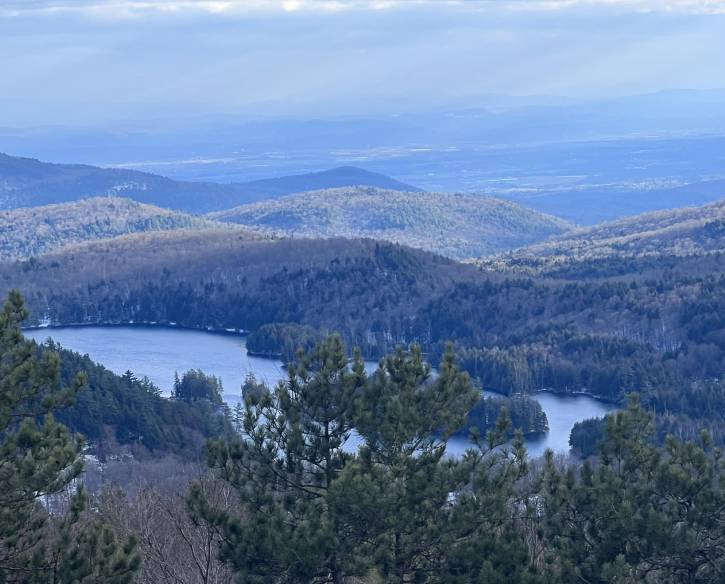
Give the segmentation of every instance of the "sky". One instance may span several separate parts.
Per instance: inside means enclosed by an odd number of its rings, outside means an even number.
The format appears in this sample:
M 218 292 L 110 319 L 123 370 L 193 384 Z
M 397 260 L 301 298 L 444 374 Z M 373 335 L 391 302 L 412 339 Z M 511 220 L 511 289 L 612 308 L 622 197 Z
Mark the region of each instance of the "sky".
M 605 98 L 680 88 L 708 89 L 725 87 L 725 0 L 468 0 L 464 1 L 324 0 L 0 0 L 0 126 L 100 123 L 124 119 L 226 114 L 257 116 L 308 116 L 388 113 L 452 107 L 476 107 L 494 95 L 561 96 L 578 99 Z

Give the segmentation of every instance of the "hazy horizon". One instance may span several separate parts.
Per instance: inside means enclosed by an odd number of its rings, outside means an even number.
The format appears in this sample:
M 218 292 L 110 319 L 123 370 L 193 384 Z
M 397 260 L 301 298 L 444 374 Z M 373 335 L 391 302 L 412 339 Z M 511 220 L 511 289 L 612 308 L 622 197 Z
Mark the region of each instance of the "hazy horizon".
M 437 110 L 606 100 L 673 90 L 706 91 L 725 87 L 719 68 L 725 59 L 725 1 L 649 0 L 604 0 L 461 2 L 332 1 L 79 0 L 7 0 L 0 5 L 0 127 L 106 124 L 122 121 L 192 119 L 218 115 L 297 118 L 395 114 Z

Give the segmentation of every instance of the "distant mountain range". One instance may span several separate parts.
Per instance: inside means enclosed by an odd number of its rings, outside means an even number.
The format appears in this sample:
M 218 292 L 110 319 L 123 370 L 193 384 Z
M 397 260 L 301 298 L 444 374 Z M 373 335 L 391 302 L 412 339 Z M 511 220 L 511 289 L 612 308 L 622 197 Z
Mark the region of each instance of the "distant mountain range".
M 459 259 L 491 254 L 539 241 L 568 230 L 572 225 L 560 219 L 531 210 L 516 203 L 482 195 L 417 192 L 406 192 L 368 187 L 348 187 L 307 192 L 244 206 L 207 215 L 214 220 L 231 222 L 278 235 L 312 238 L 346 237 L 351 238 L 364 237 L 395 242 Z
M 74 202 L 0 212 L 0 260 L 20 259 L 38 255 L 66 246 L 92 240 L 104 239 L 131 233 L 177 230 L 239 230 L 238 226 L 218 223 L 201 217 L 176 212 L 122 198 L 112 197 L 101 197 Z
M 306 190 L 346 186 L 365 185 L 416 192 L 416 187 L 402 183 L 384 175 L 349 166 L 339 167 L 324 171 L 239 183 L 222 184 L 218 183 L 177 181 L 161 176 L 133 170 L 70 164 L 52 164 L 29 158 L 23 158 L 0 154 L 0 210 L 68 202 L 96 196 L 123 196 L 141 202 L 193 213 L 217 211 L 243 204 Z
M 536 210 L 511 200 L 471 193 L 459 194 L 426 192 L 386 176 L 354 167 L 340 167 L 326 171 L 232 184 L 185 182 L 132 170 L 112 169 L 81 165 L 58 165 L 0 154 L 0 259 L 20 259 L 39 255 L 72 244 L 137 232 L 176 230 L 226 230 L 232 228 L 285 237 L 320 238 L 368 238 L 388 241 L 441 254 L 456 260 L 485 257 L 525 248 L 495 260 L 511 266 L 531 266 L 561 261 L 661 254 L 680 255 L 716 251 L 724 248 L 725 202 L 648 213 L 578 230 L 564 219 L 541 212 L 544 197 L 530 200 Z M 689 192 L 687 187 L 671 187 L 672 198 L 630 195 L 625 203 L 635 210 L 642 204 L 674 205 L 678 202 L 714 198 L 725 182 L 713 179 L 704 198 Z M 605 199 L 584 203 L 582 210 L 605 204 Z M 563 206 L 566 195 L 557 198 Z M 610 200 L 612 207 L 625 208 Z
M 488 265 L 498 264 L 516 268 L 545 267 L 550 268 L 570 262 L 599 261 L 615 258 L 619 260 L 630 257 L 700 255 L 715 252 L 722 252 L 725 248 L 725 199 L 715 203 L 698 207 L 691 207 L 647 213 L 587 228 L 577 229 L 543 242 L 520 249 L 495 259 L 483 260 Z
M 363 152 L 379 171 L 398 176 L 419 176 L 423 179 L 426 173 L 393 173 L 379 168 L 381 164 L 403 167 L 411 162 L 419 168 L 421 158 L 390 155 L 410 146 L 425 156 L 427 148 L 482 146 L 487 147 L 544 145 L 543 150 L 561 143 L 648 137 L 667 138 L 678 136 L 725 134 L 725 89 L 706 90 L 674 90 L 609 99 L 575 99 L 552 96 L 481 95 L 425 110 L 411 110 L 408 96 L 398 105 L 386 100 L 384 109 L 364 115 L 311 114 L 303 117 L 283 115 L 262 116 L 181 114 L 104 123 L 36 125 L 27 128 L 12 121 L 13 127 L 0 127 L 0 150 L 46 159 L 99 164 L 106 161 L 164 173 L 171 167 L 175 178 L 235 176 L 227 181 L 263 178 L 270 162 L 283 174 L 292 174 L 301 162 L 308 168 L 334 167 Z M 459 179 L 442 185 L 443 190 L 461 190 L 467 177 L 463 170 L 476 170 L 476 165 L 452 166 Z M 692 160 L 692 151 L 680 151 L 680 160 Z M 39 109 L 32 114 L 36 124 L 40 113 Z M 479 163 L 488 157 L 479 155 Z M 500 170 L 510 170 L 510 164 Z

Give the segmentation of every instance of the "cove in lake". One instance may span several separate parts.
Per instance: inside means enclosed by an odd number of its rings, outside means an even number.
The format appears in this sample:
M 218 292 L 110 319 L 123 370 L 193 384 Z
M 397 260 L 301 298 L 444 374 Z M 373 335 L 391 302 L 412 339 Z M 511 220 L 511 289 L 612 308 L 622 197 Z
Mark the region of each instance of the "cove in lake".
M 272 386 L 287 374 L 280 361 L 248 355 L 245 340 L 243 336 L 164 327 L 135 325 L 131 326 L 85 326 L 26 330 L 25 336 L 41 342 L 50 337 L 65 348 L 84 354 L 118 374 L 130 370 L 139 377 L 146 376 L 168 396 L 172 385 L 175 372 L 181 373 L 193 368 L 221 377 L 227 403 L 234 404 L 240 400 L 240 388 L 247 374 L 252 373 L 260 380 Z M 571 429 L 576 422 L 589 418 L 600 417 L 613 410 L 615 406 L 584 395 L 564 395 L 542 392 L 533 396 L 541 405 L 549 420 L 549 433 L 527 438 L 526 445 L 532 457 L 540 456 L 547 449 L 565 453 L 569 450 L 568 442 Z M 450 441 L 448 450 L 452 455 L 462 453 L 469 444 L 467 440 L 461 438 Z M 377 368 L 377 362 L 366 362 L 366 369 L 370 372 Z

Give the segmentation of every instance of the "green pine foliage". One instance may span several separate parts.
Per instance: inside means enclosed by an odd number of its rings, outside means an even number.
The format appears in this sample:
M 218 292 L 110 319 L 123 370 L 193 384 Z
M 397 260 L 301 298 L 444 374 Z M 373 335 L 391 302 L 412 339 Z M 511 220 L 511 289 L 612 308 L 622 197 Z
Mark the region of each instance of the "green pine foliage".
M 145 378 L 138 379 L 131 371 L 119 376 L 84 355 L 66 350 L 51 341 L 37 348 L 38 354 L 55 353 L 61 356 L 61 378 L 66 384 L 78 374 L 85 376 L 87 389 L 76 396 L 75 403 L 56 414 L 57 419 L 76 432 L 81 433 L 95 450 L 103 456 L 130 450 L 137 456 L 179 454 L 201 456 L 204 440 L 222 435 L 230 430 L 230 424 L 223 412 L 218 409 L 219 401 L 201 400 L 194 403 L 181 399 L 167 399 L 161 396 L 161 390 Z M 218 379 L 214 387 L 220 389 Z
M 332 337 L 310 354 L 303 354 L 290 368 L 289 381 L 260 394 L 248 394 L 242 422 L 244 440 L 213 442 L 209 448 L 209 462 L 238 492 L 241 502 L 241 516 L 210 507 L 198 486 L 192 487 L 190 502 L 192 513 L 215 526 L 224 535 L 220 556 L 232 566 L 242 582 L 309 582 L 328 576 L 335 582 L 342 582 L 342 566 L 347 564 L 352 551 L 337 541 L 344 538 L 333 515 L 329 513 L 330 490 L 349 458 L 343 448 L 350 438 L 353 426 L 352 403 L 364 380 L 363 363 L 358 354 L 351 368 L 339 338 Z
M 444 456 L 447 439 L 461 428 L 478 396 L 467 375 L 458 370 L 452 352 L 446 352 L 437 375 L 433 375 L 419 348 L 399 349 L 381 361 L 378 371 L 367 377 L 358 354 L 349 364 L 339 337 L 331 337 L 311 351 L 300 352 L 287 380 L 270 390 L 251 381 L 237 439 L 212 443 L 208 462 L 221 481 L 234 489 L 241 506 L 220 508 L 205 496 L 199 485 L 193 486 L 188 500 L 192 518 L 220 531 L 220 558 L 230 566 L 238 582 L 442 584 L 563 584 L 572 582 L 670 584 L 721 583 L 725 568 L 725 464 L 706 433 L 699 442 L 684 442 L 669 436 L 663 448 L 655 442 L 653 417 L 634 396 L 627 409 L 606 417 L 595 458 L 581 465 L 562 463 L 549 452 L 542 464 L 529 463 L 520 431 L 510 440 L 511 421 L 504 408 L 495 426 L 484 437 L 473 431 L 475 445 L 459 460 Z
M 231 566 L 239 582 L 348 582 L 352 576 L 363 582 L 541 582 L 528 558 L 523 534 L 516 531 L 517 497 L 512 491 L 528 469 L 520 433 L 512 446 L 507 448 L 509 422 L 506 417 L 460 462 L 444 457 L 447 440 L 462 427 L 479 394 L 466 374 L 457 369 L 452 352 L 447 352 L 435 376 L 418 347 L 397 351 L 380 362 L 380 368 L 368 378 L 358 353 L 350 364 L 339 337 L 332 336 L 311 351 L 299 353 L 287 379 L 275 388 L 247 393 L 239 438 L 230 442 L 218 441 L 210 445 L 209 463 L 221 479 L 233 486 L 242 504 L 237 510 L 220 509 L 207 500 L 199 486 L 192 486 L 189 503 L 193 517 L 221 531 L 220 557 Z
M 457 371 L 452 352 L 446 353 L 435 378 L 431 376 L 431 367 L 424 361 L 419 347 L 413 346 L 409 353 L 400 349 L 386 358 L 364 386 L 356 402 L 355 425 L 364 441 L 357 457 L 345 470 L 345 479 L 336 490 L 336 512 L 345 518 L 349 508 L 356 519 L 350 522 L 354 526 L 359 520 L 365 524 L 368 554 L 373 560 L 373 568 L 387 581 L 400 582 L 420 580 L 440 559 L 439 542 L 444 538 L 449 516 L 448 499 L 458 480 L 456 465 L 443 462 L 447 440 L 462 426 L 469 411 L 479 397 L 467 374 Z M 358 489 L 355 482 L 372 488 L 357 501 L 354 495 Z
M 213 375 L 208 375 L 198 369 L 191 369 L 183 374 L 180 379 L 176 373 L 172 393 L 172 399 L 189 403 L 203 401 L 218 405 L 223 404 L 223 389 L 221 379 Z
M 59 355 L 49 350 L 39 356 L 35 344 L 24 340 L 19 326 L 27 315 L 20 293 L 12 292 L 0 314 L 0 581 L 37 583 L 110 582 L 122 584 L 132 581 L 140 562 L 133 539 L 125 543 L 118 541 L 113 531 L 85 513 L 85 499 L 81 488 L 70 498 L 70 509 L 63 515 L 48 512 L 50 498 L 61 493 L 74 490 L 82 470 L 81 452 L 82 440 L 53 418 L 53 412 L 69 404 L 85 385 L 85 377 L 76 375 L 66 387 L 61 384 Z
M 719 451 L 714 449 L 706 432 L 698 442 L 681 442 L 670 435 L 663 450 L 653 444 L 654 425 L 652 415 L 643 409 L 634 397 L 628 409 L 608 416 L 599 449 L 600 462 L 593 467 L 587 462 L 578 470 L 573 467 L 560 471 L 550 455 L 546 462 L 543 487 L 546 537 L 551 541 L 553 557 L 562 577 L 568 581 L 604 582 L 712 583 L 722 581 L 725 568 L 725 468 Z

